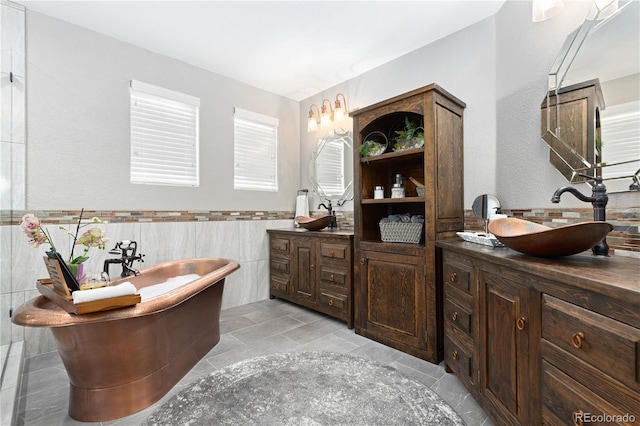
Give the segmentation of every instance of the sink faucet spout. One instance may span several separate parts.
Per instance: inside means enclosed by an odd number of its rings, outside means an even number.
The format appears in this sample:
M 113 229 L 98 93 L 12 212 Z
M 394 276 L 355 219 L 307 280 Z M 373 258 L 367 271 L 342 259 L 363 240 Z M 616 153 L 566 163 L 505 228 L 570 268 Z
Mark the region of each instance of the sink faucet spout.
M 564 186 L 557 189 L 554 193 L 551 199 L 551 203 L 559 203 L 561 195 L 566 192 L 572 193 L 575 197 L 584 202 L 588 202 L 592 204 L 594 212 L 594 221 L 606 221 L 606 206 L 608 202 L 608 196 L 606 191 L 606 187 L 603 182 L 601 176 L 593 177 L 581 174 L 583 176 L 596 181 L 592 188 L 592 194 L 590 197 L 583 194 L 574 187 L 570 186 Z M 592 252 L 596 255 L 602 255 L 607 256 L 609 248 L 605 239 L 592 248 Z

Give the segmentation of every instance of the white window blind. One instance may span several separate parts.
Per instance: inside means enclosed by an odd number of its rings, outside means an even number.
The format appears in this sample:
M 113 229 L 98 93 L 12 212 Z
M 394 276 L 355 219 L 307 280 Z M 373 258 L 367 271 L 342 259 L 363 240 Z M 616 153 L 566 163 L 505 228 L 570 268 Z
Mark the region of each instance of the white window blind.
M 235 108 L 234 119 L 234 189 L 243 190 L 278 191 L 277 170 L 277 141 L 279 120 L 278 119 L 244 110 L 239 108 Z
M 344 166 L 344 143 L 327 143 L 322 146 L 322 161 L 317 161 L 316 164 L 317 181 L 326 195 L 342 195 L 345 191 Z
M 602 146 L 602 160 L 608 164 L 624 163 L 603 168 L 603 178 L 612 177 L 633 175 L 639 167 L 638 162 L 627 162 L 630 160 L 640 158 L 640 110 L 640 100 L 627 103 L 609 106 L 601 112 Z
M 130 97 L 131 105 L 131 178 L 131 183 L 142 184 L 199 186 L 199 98 L 137 81 L 132 80 Z

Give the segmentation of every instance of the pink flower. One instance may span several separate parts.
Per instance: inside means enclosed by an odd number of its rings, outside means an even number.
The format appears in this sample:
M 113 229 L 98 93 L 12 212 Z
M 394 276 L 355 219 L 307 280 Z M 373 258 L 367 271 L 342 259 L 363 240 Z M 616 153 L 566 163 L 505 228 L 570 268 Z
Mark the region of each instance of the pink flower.
M 40 223 L 39 219 L 31 213 L 23 215 L 20 226 L 23 231 L 29 239 L 29 243 L 32 247 L 37 248 L 42 244 L 47 242 L 51 244 L 47 236 L 42 229 Z
M 107 240 L 105 231 L 99 228 L 91 228 L 83 233 L 76 241 L 76 245 L 83 245 L 88 248 L 91 247 L 97 247 L 104 250 Z

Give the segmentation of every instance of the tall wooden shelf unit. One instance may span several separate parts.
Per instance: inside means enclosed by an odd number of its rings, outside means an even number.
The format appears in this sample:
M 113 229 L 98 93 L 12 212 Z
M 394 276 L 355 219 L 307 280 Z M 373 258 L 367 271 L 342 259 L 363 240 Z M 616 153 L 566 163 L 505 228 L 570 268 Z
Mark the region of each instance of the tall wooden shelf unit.
M 465 104 L 435 84 L 427 86 L 352 112 L 354 133 L 354 211 L 355 215 L 354 242 L 355 330 L 359 334 L 434 363 L 441 362 L 443 355 L 442 293 L 440 255 L 434 241 L 455 237 L 455 232 L 463 229 L 464 218 L 463 199 L 463 112 Z M 402 213 L 421 214 L 425 216 L 425 227 L 420 244 L 382 242 L 379 224 L 380 219 L 389 215 Z M 424 124 L 425 138 L 424 147 L 395 152 L 391 148 L 394 131 L 402 128 L 406 118 L 419 120 Z M 390 140 L 387 152 L 375 157 L 362 158 L 358 148 L 372 131 L 379 131 L 388 135 Z M 390 190 L 397 173 L 406 177 L 405 198 L 390 198 Z M 412 177 L 426 186 L 425 197 L 418 196 L 416 188 L 408 177 Z M 379 184 L 385 187 L 385 199 L 373 199 L 374 188 Z

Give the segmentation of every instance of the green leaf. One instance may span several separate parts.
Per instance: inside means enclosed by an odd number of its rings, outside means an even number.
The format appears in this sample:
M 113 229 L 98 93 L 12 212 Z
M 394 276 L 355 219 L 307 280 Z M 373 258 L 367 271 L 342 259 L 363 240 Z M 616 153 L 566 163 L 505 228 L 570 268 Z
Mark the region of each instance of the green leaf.
M 80 264 L 84 262 L 90 258 L 87 256 L 78 256 L 69 263 L 74 264 Z

